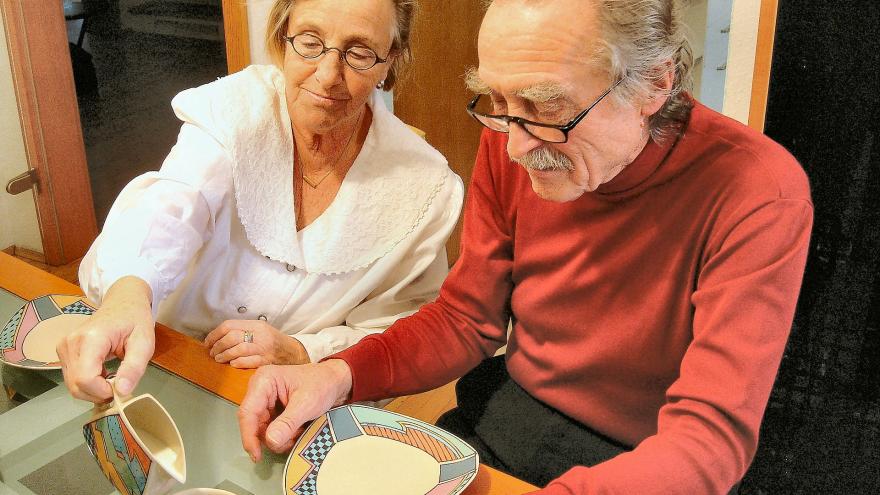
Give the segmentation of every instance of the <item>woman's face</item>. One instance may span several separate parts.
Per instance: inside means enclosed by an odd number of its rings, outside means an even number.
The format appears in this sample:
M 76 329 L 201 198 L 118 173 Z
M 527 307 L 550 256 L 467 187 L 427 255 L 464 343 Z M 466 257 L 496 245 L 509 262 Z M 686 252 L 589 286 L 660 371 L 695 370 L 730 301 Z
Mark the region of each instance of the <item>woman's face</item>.
M 295 126 L 302 131 L 322 134 L 341 124 L 358 119 L 369 95 L 378 83 L 386 77 L 392 59 L 389 55 L 396 20 L 393 3 L 389 0 L 298 0 L 291 11 L 288 25 L 287 36 L 309 33 L 321 39 L 326 47 L 337 48 L 343 51 L 354 46 L 370 47 L 380 58 L 388 58 L 388 62 L 378 64 L 368 70 L 356 70 L 349 67 L 336 51 L 330 51 L 314 59 L 305 59 L 295 52 L 290 44 L 286 42 L 283 70 L 285 79 L 287 104 L 291 119 Z

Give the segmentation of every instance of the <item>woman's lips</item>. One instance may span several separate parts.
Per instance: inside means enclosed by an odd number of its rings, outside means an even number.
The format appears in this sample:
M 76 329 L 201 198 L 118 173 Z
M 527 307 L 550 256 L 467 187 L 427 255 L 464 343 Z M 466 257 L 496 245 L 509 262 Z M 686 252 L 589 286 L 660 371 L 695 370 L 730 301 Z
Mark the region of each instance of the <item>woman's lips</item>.
M 347 98 L 336 97 L 326 96 L 313 92 L 303 88 L 303 91 L 310 95 L 313 100 L 320 104 L 325 105 L 331 105 L 338 104 L 344 102 Z

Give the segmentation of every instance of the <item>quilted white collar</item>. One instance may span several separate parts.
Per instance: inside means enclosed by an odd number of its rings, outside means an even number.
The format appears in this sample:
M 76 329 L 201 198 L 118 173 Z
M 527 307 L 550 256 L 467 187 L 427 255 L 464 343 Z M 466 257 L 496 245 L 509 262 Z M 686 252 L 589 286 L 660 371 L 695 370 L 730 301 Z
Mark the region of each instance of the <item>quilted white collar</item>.
M 283 76 L 275 66 L 251 66 L 243 71 L 198 88 L 182 92 L 172 103 L 179 118 L 203 128 L 225 146 L 230 154 L 237 212 L 249 241 L 263 255 L 308 271 L 325 274 L 344 273 L 364 268 L 388 253 L 418 226 L 437 194 L 451 175 L 443 157 L 387 110 L 377 91 L 370 97 L 368 103 L 373 113 L 373 120 L 363 147 L 346 176 L 335 199 L 323 214 L 302 231 L 296 232 L 293 196 L 293 139 L 285 101 Z

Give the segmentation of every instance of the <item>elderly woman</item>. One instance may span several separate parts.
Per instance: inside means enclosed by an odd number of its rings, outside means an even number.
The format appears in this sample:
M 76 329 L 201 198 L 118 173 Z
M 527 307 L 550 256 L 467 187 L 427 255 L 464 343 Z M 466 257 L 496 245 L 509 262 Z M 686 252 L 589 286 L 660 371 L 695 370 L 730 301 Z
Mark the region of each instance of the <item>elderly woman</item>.
M 214 359 L 239 367 L 313 362 L 355 343 L 366 335 L 381 331 L 435 297 L 448 270 L 444 245 L 459 216 L 463 193 L 462 181 L 449 169 L 444 158 L 385 108 L 375 88 L 391 89 L 408 54 L 414 0 L 276 0 L 270 14 L 267 42 L 274 66 L 256 66 L 178 95 L 171 103 L 183 125 L 176 143 L 160 170 L 136 178 L 120 193 L 102 232 L 82 262 L 79 276 L 86 295 L 102 304 L 89 322 L 65 339 L 58 348 L 67 385 L 74 396 L 98 402 L 111 396 L 111 388 L 102 377 L 104 358 L 124 355 L 115 383 L 121 393 L 128 393 L 140 378 L 154 349 L 154 319 L 204 341 Z

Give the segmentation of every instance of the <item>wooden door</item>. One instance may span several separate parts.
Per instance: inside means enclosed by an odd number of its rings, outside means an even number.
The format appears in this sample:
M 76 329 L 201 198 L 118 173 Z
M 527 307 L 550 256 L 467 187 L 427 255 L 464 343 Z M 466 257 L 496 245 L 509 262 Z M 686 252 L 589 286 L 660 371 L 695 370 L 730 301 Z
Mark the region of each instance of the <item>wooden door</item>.
M 29 167 L 36 171 L 37 183 L 35 196 L 44 254 L 48 263 L 54 265 L 65 264 L 82 256 L 96 235 L 97 231 L 70 58 L 62 2 L 56 1 L 0 0 L 0 10 L 6 30 L 13 79 Z
M 98 233 L 68 44 L 62 0 L 0 0 L 0 9 L 7 34 L 11 67 L 29 165 L 37 174 L 36 203 L 44 254 L 48 265 L 67 264 L 82 257 Z M 224 28 L 227 34 L 227 64 L 230 74 L 248 65 L 249 57 L 246 6 L 243 0 L 223 0 Z
M 426 132 L 428 142 L 446 157 L 451 167 L 468 185 L 476 154 L 481 127 L 466 114 L 465 107 L 472 95 L 465 88 L 463 75 L 468 67 L 477 65 L 477 35 L 484 11 L 481 0 L 432 0 L 420 2 L 420 14 L 416 21 L 413 39 L 413 63 L 405 79 L 394 91 L 394 112 L 405 122 Z M 450 264 L 458 258 L 461 223 L 459 222 L 447 245 Z

